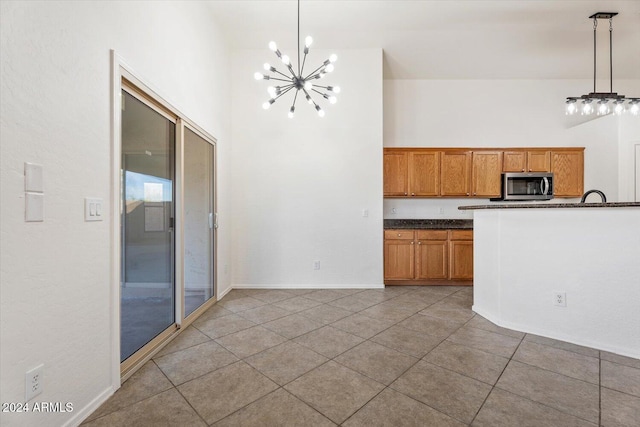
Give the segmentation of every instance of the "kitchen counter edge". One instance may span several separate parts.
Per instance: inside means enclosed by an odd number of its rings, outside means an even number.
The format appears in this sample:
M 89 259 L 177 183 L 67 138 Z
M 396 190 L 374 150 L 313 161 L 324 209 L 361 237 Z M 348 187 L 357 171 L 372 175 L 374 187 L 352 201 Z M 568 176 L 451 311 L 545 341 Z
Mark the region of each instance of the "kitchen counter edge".
M 384 219 L 384 229 L 473 229 L 473 219 Z
M 617 208 L 640 207 L 640 202 L 611 202 L 609 203 L 546 203 L 534 204 L 530 203 L 524 204 L 507 204 L 485 205 L 461 206 L 458 207 L 459 210 L 470 210 L 493 209 L 525 209 L 538 208 L 536 209 L 544 208 L 548 209 L 571 208 Z

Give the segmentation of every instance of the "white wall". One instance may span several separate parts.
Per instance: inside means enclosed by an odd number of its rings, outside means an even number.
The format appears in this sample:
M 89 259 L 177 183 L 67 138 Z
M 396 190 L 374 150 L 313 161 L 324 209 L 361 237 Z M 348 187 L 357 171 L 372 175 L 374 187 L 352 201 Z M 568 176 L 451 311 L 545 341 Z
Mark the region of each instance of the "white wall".
M 336 105 L 320 102 L 326 112 L 325 118 L 319 118 L 314 109 L 302 99 L 298 99 L 295 119 L 287 119 L 294 93 L 285 95 L 266 112 L 261 106 L 268 98 L 266 81 L 254 81 L 253 75 L 266 61 L 276 65 L 277 58 L 265 46 L 264 50 L 235 52 L 233 62 L 233 99 L 232 103 L 233 175 L 232 191 L 233 221 L 233 287 L 287 286 L 292 287 L 338 287 L 383 285 L 382 250 L 382 51 L 378 49 L 337 51 L 338 59 L 333 73 L 324 79 L 322 85 L 339 85 L 342 89 Z M 331 52 L 311 50 L 306 67 L 325 61 Z M 284 47 L 283 52 L 295 58 L 295 49 Z M 319 260 L 321 269 L 313 270 L 313 262 Z M 368 209 L 369 217 L 362 217 L 362 209 Z
M 640 299 L 638 280 L 640 276 L 640 207 L 621 208 L 525 209 L 491 210 L 474 210 L 474 311 L 501 326 L 608 351 L 636 358 L 640 357 L 640 313 L 637 304 Z M 566 293 L 566 307 L 553 306 L 553 295 L 557 292 Z
M 206 6 L 197 2 L 4 2 L 0 3 L 1 55 L 0 108 L 1 124 L 1 287 L 1 402 L 23 402 L 26 370 L 44 362 L 43 393 L 35 399 L 39 401 L 74 403 L 74 412 L 59 414 L 1 414 L 0 424 L 28 426 L 75 424 L 112 391 L 112 375 L 111 344 L 110 217 L 101 222 L 83 222 L 83 197 L 104 198 L 106 213 L 110 212 L 110 116 L 110 49 L 114 49 L 141 78 L 188 117 L 219 139 L 219 208 L 223 219 L 229 218 L 229 135 L 229 54 Z M 24 190 L 23 163 L 27 161 L 44 165 L 45 220 L 40 223 L 24 223 Z M 223 255 L 229 252 L 229 222 L 221 222 L 219 237 L 221 265 L 229 262 Z M 220 288 L 228 288 L 228 278 L 220 276 Z
M 610 201 L 618 201 L 618 166 L 619 122 L 640 121 L 636 118 L 608 116 L 594 119 L 586 119 L 580 116 L 566 116 L 563 111 L 566 96 L 583 94 L 591 89 L 590 81 L 552 80 L 384 80 L 384 147 L 408 146 L 414 147 L 516 147 L 571 146 L 585 147 L 585 190 L 595 188 L 604 191 Z M 424 199 L 420 200 L 386 199 L 384 205 L 384 218 L 409 218 L 432 217 L 460 218 L 471 217 L 470 211 L 458 212 L 456 206 L 490 203 L 485 199 Z M 640 93 L 640 80 L 616 81 L 615 91 L 629 95 Z M 444 215 L 438 215 L 440 206 L 446 210 Z

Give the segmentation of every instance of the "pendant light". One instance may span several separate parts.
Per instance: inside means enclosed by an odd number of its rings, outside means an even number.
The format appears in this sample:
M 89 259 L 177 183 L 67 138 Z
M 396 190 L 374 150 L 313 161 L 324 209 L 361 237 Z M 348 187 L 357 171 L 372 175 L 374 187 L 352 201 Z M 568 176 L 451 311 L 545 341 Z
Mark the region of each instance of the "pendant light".
M 612 112 L 617 115 L 628 113 L 636 116 L 640 116 L 640 98 L 636 98 L 632 97 L 628 98 L 613 91 L 612 41 L 612 18 L 618 14 L 617 12 L 599 12 L 588 17 L 593 20 L 593 43 L 594 51 L 593 92 L 577 97 L 567 97 L 566 104 L 566 115 L 573 115 L 579 113 L 582 115 L 592 115 L 590 114 L 605 115 Z M 610 92 L 596 92 L 596 31 L 598 23 L 598 19 L 609 19 L 609 44 Z
M 340 93 L 340 87 L 319 85 L 319 80 L 335 69 L 333 63 L 338 59 L 334 53 L 318 67 L 305 75 L 304 69 L 309 49 L 313 41 L 311 36 L 306 36 L 302 62 L 300 60 L 300 0 L 298 0 L 298 53 L 297 73 L 293 68 L 289 57 L 281 53 L 274 41 L 269 42 L 269 47 L 282 62 L 287 69 L 288 73 L 281 72 L 273 66 L 267 63 L 264 64 L 264 69 L 267 73 L 256 72 L 253 77 L 257 80 L 272 80 L 278 82 L 276 86 L 269 86 L 267 90 L 271 98 L 263 104 L 263 109 L 268 109 L 278 98 L 295 89 L 292 105 L 289 110 L 288 117 L 293 119 L 295 111 L 295 105 L 300 91 L 302 91 L 307 102 L 314 107 L 320 117 L 324 117 L 325 112 L 311 96 L 315 93 L 325 99 L 331 104 L 335 104 L 337 100 L 335 95 Z

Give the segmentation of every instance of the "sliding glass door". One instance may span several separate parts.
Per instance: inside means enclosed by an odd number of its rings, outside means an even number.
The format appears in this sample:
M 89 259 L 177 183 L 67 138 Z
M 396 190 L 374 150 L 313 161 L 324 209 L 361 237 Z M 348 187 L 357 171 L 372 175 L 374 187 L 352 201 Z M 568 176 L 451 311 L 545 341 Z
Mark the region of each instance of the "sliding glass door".
M 123 90 L 122 117 L 122 182 L 122 224 L 121 331 L 121 363 L 164 331 L 175 326 L 174 234 L 173 230 L 174 208 L 175 144 L 176 123 L 147 104 Z
M 184 131 L 183 181 L 184 185 L 183 201 L 184 223 L 184 317 L 186 318 L 214 296 L 214 229 L 216 220 L 214 210 L 214 146 L 191 129 L 185 126 Z

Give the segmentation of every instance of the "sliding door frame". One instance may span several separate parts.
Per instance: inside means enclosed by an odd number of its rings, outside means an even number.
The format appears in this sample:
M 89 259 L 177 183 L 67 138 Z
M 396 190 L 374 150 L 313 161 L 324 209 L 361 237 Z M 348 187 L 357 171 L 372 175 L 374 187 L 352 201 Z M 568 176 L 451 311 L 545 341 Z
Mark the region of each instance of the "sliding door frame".
M 213 146 L 213 155 L 216 160 L 216 138 L 194 123 L 168 102 L 125 63 L 121 57 L 111 50 L 111 186 L 110 204 L 111 268 L 110 276 L 111 290 L 110 294 L 111 314 L 111 382 L 114 393 L 120 387 L 122 382 L 154 356 L 164 345 L 177 336 L 181 328 L 186 327 L 217 301 L 217 235 L 215 224 L 213 232 L 213 258 L 212 265 L 213 296 L 185 319 L 184 314 L 184 194 L 184 126 L 189 128 Z M 120 363 L 120 348 L 121 328 L 120 320 L 121 251 L 122 246 L 121 225 L 121 193 L 122 189 L 121 166 L 122 141 L 121 136 L 122 117 L 121 112 L 121 93 L 124 81 L 136 91 L 137 98 L 167 116 L 176 118 L 175 176 L 174 235 L 175 314 L 175 327 L 167 329 L 140 350 L 137 359 L 128 363 Z M 215 216 L 217 192 L 216 166 L 214 161 L 212 173 L 213 186 L 213 211 Z

